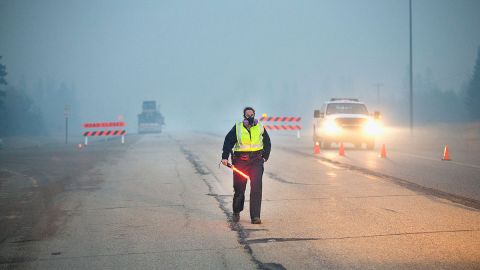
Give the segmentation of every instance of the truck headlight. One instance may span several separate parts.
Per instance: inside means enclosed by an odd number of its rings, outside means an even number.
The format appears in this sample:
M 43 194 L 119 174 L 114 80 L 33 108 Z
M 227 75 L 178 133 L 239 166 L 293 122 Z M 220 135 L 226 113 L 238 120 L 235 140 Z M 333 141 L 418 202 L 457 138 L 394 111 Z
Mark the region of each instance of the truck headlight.
M 340 127 L 333 121 L 326 121 L 323 127 L 325 132 L 331 134 L 335 134 L 340 132 Z
M 376 135 L 380 134 L 381 130 L 381 127 L 379 122 L 375 121 L 370 119 L 370 120 L 367 121 L 364 126 L 364 132 L 369 135 Z

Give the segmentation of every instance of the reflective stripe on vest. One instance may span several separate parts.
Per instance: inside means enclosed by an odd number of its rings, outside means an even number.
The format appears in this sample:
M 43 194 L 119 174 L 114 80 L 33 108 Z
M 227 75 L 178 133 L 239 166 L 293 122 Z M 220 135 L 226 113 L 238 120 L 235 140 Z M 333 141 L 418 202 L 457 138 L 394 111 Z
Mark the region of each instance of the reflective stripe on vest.
M 234 151 L 247 152 L 251 152 L 261 150 L 263 149 L 263 138 L 264 128 L 262 124 L 260 123 L 250 128 L 250 134 L 241 121 L 236 124 L 236 132 L 237 142 L 234 147 Z

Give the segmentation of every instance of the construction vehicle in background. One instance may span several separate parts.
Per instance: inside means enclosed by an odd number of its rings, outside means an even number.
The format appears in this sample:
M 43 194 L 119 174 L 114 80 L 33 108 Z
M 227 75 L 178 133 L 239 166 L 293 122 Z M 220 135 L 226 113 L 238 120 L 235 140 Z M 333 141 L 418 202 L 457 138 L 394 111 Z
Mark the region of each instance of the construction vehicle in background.
M 361 148 L 364 143 L 369 150 L 374 149 L 376 136 L 381 132 L 380 112 L 369 113 L 365 104 L 357 99 L 347 98 L 333 98 L 329 101 L 324 103 L 320 110 L 315 110 L 314 113 L 313 136 L 314 144 L 318 144 L 322 148 L 326 149 L 330 148 L 332 143 L 353 143 L 356 148 Z
M 162 130 L 162 125 L 164 125 L 164 118 L 157 108 L 156 101 L 143 101 L 142 108 L 142 112 L 138 116 L 138 134 L 153 133 L 160 133 Z

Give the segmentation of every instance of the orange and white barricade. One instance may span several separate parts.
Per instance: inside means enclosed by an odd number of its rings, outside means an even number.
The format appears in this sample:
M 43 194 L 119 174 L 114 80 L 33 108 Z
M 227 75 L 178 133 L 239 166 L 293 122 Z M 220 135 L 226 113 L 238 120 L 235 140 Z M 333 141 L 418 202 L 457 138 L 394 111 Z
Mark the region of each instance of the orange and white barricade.
M 302 129 L 301 122 L 301 117 L 268 117 L 262 116 L 259 120 L 264 123 L 264 125 L 265 129 L 270 130 L 276 130 L 293 131 L 297 131 L 297 138 L 300 138 L 300 130 Z M 265 122 L 274 122 L 275 124 L 265 124 Z M 281 124 L 276 124 L 277 123 L 283 123 Z M 283 124 L 285 123 L 290 123 L 288 124 Z
M 98 137 L 117 136 L 121 136 L 121 143 L 124 144 L 125 142 L 126 129 L 116 129 L 121 128 L 126 126 L 126 122 L 120 121 L 118 122 L 97 122 L 83 123 L 83 127 L 87 129 L 98 129 L 91 131 L 83 131 L 84 141 L 84 145 L 88 145 L 88 137 Z M 105 127 L 106 129 L 101 130 Z

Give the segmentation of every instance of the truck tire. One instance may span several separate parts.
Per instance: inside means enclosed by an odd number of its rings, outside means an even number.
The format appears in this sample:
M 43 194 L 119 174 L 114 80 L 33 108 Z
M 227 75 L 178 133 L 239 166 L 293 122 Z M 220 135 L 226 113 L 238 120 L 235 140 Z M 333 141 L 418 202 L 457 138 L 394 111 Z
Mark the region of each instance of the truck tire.
M 331 143 L 327 141 L 323 141 L 323 139 L 320 144 L 321 148 L 324 149 L 330 149 L 331 145 Z
M 313 126 L 313 139 L 314 145 L 318 142 L 320 142 L 320 138 L 318 137 L 316 133 L 316 128 L 314 124 Z
M 373 140 L 366 142 L 367 150 L 374 150 L 375 145 L 375 141 Z

